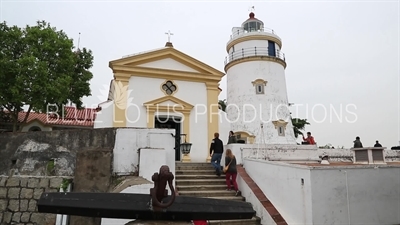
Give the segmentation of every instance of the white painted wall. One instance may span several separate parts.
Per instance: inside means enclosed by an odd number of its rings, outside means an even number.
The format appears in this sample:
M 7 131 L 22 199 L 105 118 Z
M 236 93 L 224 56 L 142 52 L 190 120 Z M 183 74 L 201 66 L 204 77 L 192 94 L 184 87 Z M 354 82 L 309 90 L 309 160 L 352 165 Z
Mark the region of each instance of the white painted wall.
M 250 41 L 246 41 L 235 44 L 233 50 L 233 47 L 232 46 L 229 50 L 230 55 L 234 49 L 236 53 L 241 52 L 242 52 L 242 48 L 244 53 L 246 49 L 252 49 L 257 50 L 258 47 L 258 53 L 262 54 L 264 55 L 268 53 L 267 51 L 268 45 L 269 47 L 268 40 L 248 40 Z M 250 52 L 246 53 L 249 55 L 244 55 L 244 56 L 244 57 L 249 56 L 254 56 L 255 50 L 254 52 Z M 280 50 L 280 49 L 279 45 L 275 43 L 275 50 Z M 238 58 L 242 58 L 243 56 L 243 55 L 238 55 L 241 56 Z M 257 47 L 256 49 L 254 48 Z
M 166 150 L 162 148 L 143 148 L 139 150 L 139 176 L 144 178 L 149 181 L 152 181 L 152 177 L 154 173 L 159 171 L 160 167 L 163 165 L 167 165 L 167 159 L 168 155 Z M 175 155 L 169 154 L 173 156 Z
M 400 224 L 400 218 L 400 178 L 400 167 L 391 165 L 359 165 L 311 167 L 283 162 L 275 162 L 251 159 L 245 158 L 244 163 L 245 170 L 256 183 L 289 224 Z M 253 193 L 247 193 L 246 185 L 238 183 L 251 200 Z
M 243 159 L 247 158 L 258 159 L 263 159 L 267 158 L 274 162 L 279 160 L 284 161 L 294 161 L 292 160 L 301 161 L 314 161 L 319 160 L 319 156 L 322 155 L 321 153 L 315 145 L 285 145 L 257 144 L 230 144 L 224 146 L 224 149 L 231 149 L 236 158 L 238 164 L 243 164 Z M 221 163 L 224 163 L 225 154 L 223 154 L 223 158 Z
M 234 132 L 241 131 L 245 131 L 256 136 L 256 142 L 261 143 L 261 128 L 260 124 L 264 123 L 264 133 L 265 143 L 270 144 L 296 144 L 288 106 L 288 102 L 286 85 L 284 67 L 278 63 L 267 61 L 251 61 L 249 62 L 243 62 L 232 67 L 227 72 L 227 84 L 228 88 L 227 95 L 227 108 L 228 118 L 231 123 L 231 128 Z M 278 136 L 278 132 L 272 122 L 278 119 L 283 119 L 288 122 L 285 131 L 285 136 Z M 265 94 L 256 94 L 255 88 L 251 82 L 257 79 L 263 79 L 268 82 L 265 88 Z
M 232 38 L 228 41 L 227 45 L 231 42 L 239 38 L 255 35 L 263 35 L 279 39 L 280 41 L 281 39 L 278 35 L 270 33 L 269 30 L 267 30 L 263 32 L 249 32 L 245 33 L 243 28 L 233 28 L 232 31 Z M 238 36 L 237 33 L 238 29 L 240 34 Z M 280 47 L 276 45 L 277 48 L 275 49 L 278 49 Z M 268 45 L 267 46 L 268 48 Z
M 148 162 L 141 161 L 142 168 L 140 168 L 139 161 L 139 150 L 141 149 L 156 148 L 154 149 L 160 148 L 164 149 L 166 158 L 165 161 L 175 175 L 175 138 L 170 134 L 175 134 L 175 130 L 171 129 L 154 129 L 120 128 L 116 132 L 116 137 L 115 146 L 113 151 L 114 155 L 113 160 L 113 172 L 118 175 L 126 175 L 131 174 L 140 170 L 146 170 Z M 157 165 L 158 169 L 161 165 Z
M 96 118 L 94 122 L 94 128 L 108 128 L 113 127 L 114 114 L 113 113 L 113 107 L 114 101 L 108 101 L 98 105 L 101 107 L 101 110 L 96 113 Z
M 313 190 L 311 186 L 310 171 L 307 167 L 278 162 L 273 162 L 249 159 L 244 159 L 244 166 L 247 173 L 257 184 L 263 192 L 281 214 L 288 224 L 313 224 L 313 213 L 311 191 Z M 319 224 L 333 224 L 324 222 Z M 304 183 L 302 185 L 302 178 Z
M 189 67 L 170 58 L 165 58 L 167 59 L 163 59 L 155 61 L 142 64 L 138 65 L 142 67 L 154 68 L 167 69 L 183 71 L 192 72 L 199 72 Z
M 192 143 L 192 148 L 190 156 L 193 162 L 200 162 L 205 161 L 207 154 L 208 133 L 207 112 L 207 94 L 206 85 L 201 83 L 173 80 L 173 82 L 177 85 L 178 89 L 176 93 L 173 96 L 195 106 L 192 110 L 189 120 L 190 120 L 190 139 L 187 141 Z M 127 112 L 129 119 L 127 123 L 127 127 L 147 127 L 147 115 L 146 108 L 142 105 L 146 102 L 154 100 L 165 96 L 164 92 L 161 89 L 161 85 L 167 80 L 154 78 L 138 77 L 131 77 L 129 83 L 129 89 L 131 92 L 128 99 L 131 99 Z M 181 114 L 172 112 L 169 115 L 179 115 Z M 159 114 L 165 115 L 169 113 L 161 112 Z M 181 127 L 181 132 L 183 133 L 183 127 Z
M 272 218 L 271 216 L 262 204 L 252 191 L 251 189 L 246 182 L 242 179 L 240 175 L 238 174 L 236 179 L 238 186 L 239 190 L 241 191 L 241 195 L 246 198 L 246 202 L 250 202 L 256 212 L 256 214 L 261 220 L 261 224 L 270 225 L 276 225 L 276 223 Z
M 400 224 L 400 178 L 400 167 L 395 168 L 383 166 L 376 168 L 372 166 L 361 168 L 324 168 L 311 170 L 312 200 L 313 220 L 313 224 Z
M 227 144 L 228 142 L 229 134 L 231 126 L 228 119 L 227 120 L 227 115 L 225 111 L 219 110 L 219 129 L 220 139 L 224 142 L 222 143 Z

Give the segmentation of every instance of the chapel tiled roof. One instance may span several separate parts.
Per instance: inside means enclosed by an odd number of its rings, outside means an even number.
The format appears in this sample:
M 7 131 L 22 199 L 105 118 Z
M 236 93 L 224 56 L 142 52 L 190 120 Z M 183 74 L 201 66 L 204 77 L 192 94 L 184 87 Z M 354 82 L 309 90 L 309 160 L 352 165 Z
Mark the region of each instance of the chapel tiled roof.
M 37 120 L 45 125 L 77 126 L 89 127 L 93 127 L 95 118 L 96 118 L 96 114 L 97 110 L 94 108 L 90 108 L 78 109 L 74 107 L 70 106 L 65 107 L 65 114 L 62 118 L 62 112 L 58 112 L 58 116 L 56 113 L 48 113 L 50 114 L 44 113 L 30 112 L 27 119 L 26 123 L 29 123 L 35 120 Z M 27 112 L 20 112 L 18 116 L 18 121 L 23 122 Z

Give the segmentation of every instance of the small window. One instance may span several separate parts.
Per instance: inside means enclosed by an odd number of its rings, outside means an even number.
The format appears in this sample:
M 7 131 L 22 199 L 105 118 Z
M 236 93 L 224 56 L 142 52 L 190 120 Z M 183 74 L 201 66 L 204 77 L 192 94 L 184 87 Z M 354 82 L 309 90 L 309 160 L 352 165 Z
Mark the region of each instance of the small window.
M 264 94 L 265 92 L 264 90 L 267 83 L 268 82 L 262 79 L 257 79 L 253 81 L 252 82 L 252 83 L 255 88 L 256 95 L 257 94 Z
M 256 90 L 256 94 L 264 94 L 264 85 L 262 84 L 257 84 L 256 86 L 255 84 Z
M 281 126 L 279 126 L 278 129 L 278 135 L 281 136 L 285 136 L 285 128 Z
M 171 81 L 166 81 L 162 86 L 163 91 L 168 95 L 172 95 L 177 89 L 177 86 Z

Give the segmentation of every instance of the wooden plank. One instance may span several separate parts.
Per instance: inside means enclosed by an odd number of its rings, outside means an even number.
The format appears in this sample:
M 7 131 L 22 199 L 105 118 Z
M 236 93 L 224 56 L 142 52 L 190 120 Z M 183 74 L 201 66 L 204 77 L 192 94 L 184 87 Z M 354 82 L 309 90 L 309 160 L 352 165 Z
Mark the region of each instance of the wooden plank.
M 250 219 L 256 214 L 250 203 L 245 202 L 204 198 L 200 198 L 185 196 L 176 196 L 174 203 L 162 212 L 155 212 L 150 209 L 150 195 L 140 194 L 110 193 L 43 193 L 37 204 L 39 213 L 48 213 L 94 217 L 129 219 L 154 220 L 172 220 L 179 221 L 202 220 L 219 220 Z M 170 196 L 163 201 L 167 202 Z

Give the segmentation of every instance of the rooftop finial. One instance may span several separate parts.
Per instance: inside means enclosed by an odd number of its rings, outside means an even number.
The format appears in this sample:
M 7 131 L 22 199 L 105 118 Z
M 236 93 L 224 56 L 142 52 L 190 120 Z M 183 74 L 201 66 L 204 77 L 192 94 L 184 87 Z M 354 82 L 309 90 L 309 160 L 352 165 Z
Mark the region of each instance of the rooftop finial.
M 168 40 L 165 46 L 166 47 L 173 47 L 173 46 L 170 40 L 171 36 L 172 35 L 174 34 L 170 32 L 170 30 L 167 31 L 169 32 L 164 33 L 168 36 Z
M 173 33 L 171 33 L 169 30 L 168 32 L 164 33 L 168 35 L 168 42 L 170 42 L 170 38 L 172 34 L 173 35 Z
M 254 18 L 255 14 L 254 15 L 255 7 L 256 6 L 253 6 L 249 8 L 250 13 L 249 16 L 250 18 Z

